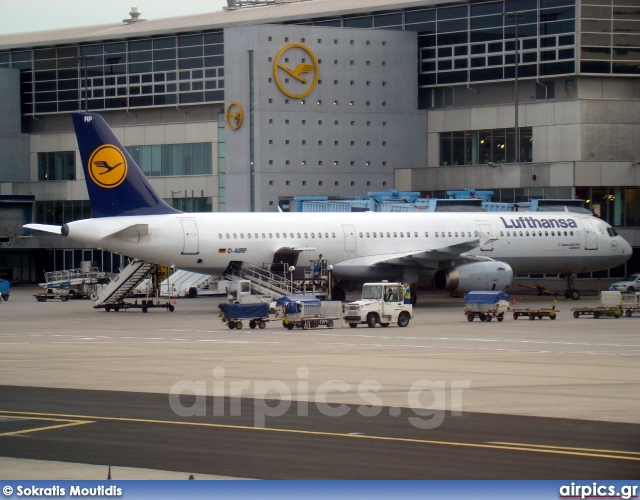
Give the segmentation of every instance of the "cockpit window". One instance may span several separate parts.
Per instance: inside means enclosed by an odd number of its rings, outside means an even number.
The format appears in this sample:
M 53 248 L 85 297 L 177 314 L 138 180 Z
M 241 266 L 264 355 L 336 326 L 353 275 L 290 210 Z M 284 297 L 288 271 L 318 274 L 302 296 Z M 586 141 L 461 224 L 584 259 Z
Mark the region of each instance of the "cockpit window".
M 618 236 L 618 233 L 612 227 L 608 227 L 607 230 L 609 236 L 613 237 Z

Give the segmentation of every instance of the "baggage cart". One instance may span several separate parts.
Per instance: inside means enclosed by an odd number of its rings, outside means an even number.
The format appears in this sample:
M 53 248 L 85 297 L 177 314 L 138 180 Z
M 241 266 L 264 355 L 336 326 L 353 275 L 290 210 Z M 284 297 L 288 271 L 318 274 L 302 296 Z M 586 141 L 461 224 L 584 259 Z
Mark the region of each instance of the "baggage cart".
M 316 296 L 301 295 L 299 296 L 286 296 L 282 297 L 276 301 L 276 308 L 281 308 L 283 315 L 283 319 L 282 323 L 285 328 L 291 330 L 295 327 L 306 329 L 316 328 L 320 326 L 325 326 L 330 329 L 342 322 L 341 309 L 341 304 L 337 302 L 326 301 L 322 302 Z
M 509 309 L 509 295 L 502 291 L 470 291 L 465 296 L 465 300 L 464 313 L 470 323 L 477 317 L 481 321 L 491 322 L 494 317 L 501 323 L 504 319 L 504 315 Z
M 258 328 L 263 329 L 266 327 L 266 323 L 270 320 L 269 315 L 269 304 L 263 302 L 251 304 L 232 304 L 222 303 L 218 306 L 220 310 L 219 316 L 223 322 L 231 329 L 243 329 L 243 324 L 242 320 L 247 320 L 250 328 L 253 329 Z
M 556 308 L 557 299 L 554 299 L 553 306 L 550 308 L 534 308 L 516 309 L 512 309 L 513 315 L 513 319 L 517 320 L 519 316 L 526 316 L 531 320 L 535 320 L 536 318 L 541 319 L 544 317 L 548 317 L 552 320 L 556 319 L 558 310 Z
M 572 308 L 574 318 L 578 319 L 581 316 L 588 316 L 590 315 L 597 319 L 601 317 L 611 317 L 618 318 L 623 315 L 623 306 L 624 300 L 621 293 L 618 291 L 607 291 L 601 293 L 601 305 L 597 307 Z

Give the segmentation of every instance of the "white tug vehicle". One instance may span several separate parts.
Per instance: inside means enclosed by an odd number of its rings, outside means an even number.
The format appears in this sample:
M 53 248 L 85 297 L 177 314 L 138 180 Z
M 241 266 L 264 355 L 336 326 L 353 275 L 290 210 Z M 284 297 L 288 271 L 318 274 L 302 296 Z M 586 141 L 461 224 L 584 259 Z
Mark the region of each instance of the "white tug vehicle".
M 376 283 L 364 283 L 361 300 L 344 304 L 343 319 L 351 328 L 355 328 L 358 324 L 367 324 L 368 328 L 373 328 L 378 324 L 386 328 L 392 323 L 396 323 L 401 327 L 406 327 L 413 316 L 413 307 L 409 300 L 405 300 L 405 287 L 400 283 L 391 283 L 385 281 Z

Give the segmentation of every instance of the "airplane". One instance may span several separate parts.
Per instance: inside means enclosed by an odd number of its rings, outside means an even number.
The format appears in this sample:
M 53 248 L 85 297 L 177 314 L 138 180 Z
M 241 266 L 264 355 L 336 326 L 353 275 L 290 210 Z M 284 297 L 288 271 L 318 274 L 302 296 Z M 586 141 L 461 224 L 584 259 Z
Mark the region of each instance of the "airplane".
M 565 212 L 393 213 L 184 213 L 173 208 L 162 200 L 102 117 L 95 113 L 77 113 L 72 115 L 94 218 L 74 221 L 58 226 L 30 223 L 26 228 L 62 235 L 96 248 L 100 248 L 157 264 L 205 274 L 222 275 L 231 263 L 245 262 L 260 266 L 267 262 L 283 262 L 295 267 L 300 255 L 321 254 L 333 267 L 333 300 L 345 300 L 344 282 L 388 279 L 399 279 L 408 284 L 428 275 L 438 289 L 462 292 L 474 290 L 503 290 L 510 287 L 514 274 L 561 274 L 567 277 L 566 298 L 579 299 L 580 293 L 571 283 L 573 274 L 611 268 L 625 263 L 632 256 L 632 248 L 609 224 L 591 215 Z M 103 172 L 105 163 L 116 167 Z

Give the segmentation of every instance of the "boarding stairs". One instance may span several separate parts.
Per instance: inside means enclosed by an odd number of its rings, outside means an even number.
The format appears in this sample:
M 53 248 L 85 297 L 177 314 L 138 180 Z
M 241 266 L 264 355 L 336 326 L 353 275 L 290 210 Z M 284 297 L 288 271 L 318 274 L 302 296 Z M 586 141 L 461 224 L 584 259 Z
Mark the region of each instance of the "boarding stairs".
M 147 279 L 153 268 L 154 264 L 140 260 L 134 259 L 109 283 L 103 289 L 99 291 L 94 301 L 94 308 L 98 308 L 110 305 L 120 304 L 141 282 Z
M 184 270 L 177 270 L 160 283 L 160 296 L 179 297 L 185 297 L 194 298 L 200 295 L 226 294 L 226 289 L 217 290 L 209 286 L 216 281 L 217 277 L 210 275 L 192 272 Z
M 252 288 L 252 293 L 271 296 L 274 300 L 286 295 L 292 295 L 301 293 L 296 284 L 284 276 L 272 272 L 266 269 L 243 262 L 231 262 L 224 274 L 225 279 L 230 281 L 247 280 L 251 282 Z
M 303 295 L 308 294 L 323 298 L 328 296 L 326 280 L 303 280 L 301 281 L 289 279 L 284 273 L 275 273 L 271 271 L 269 264 L 262 267 L 255 266 L 244 262 L 235 261 L 231 262 L 224 274 L 225 279 L 230 281 L 245 280 L 249 280 L 252 285 L 252 293 L 271 296 L 274 300 L 287 295 Z

